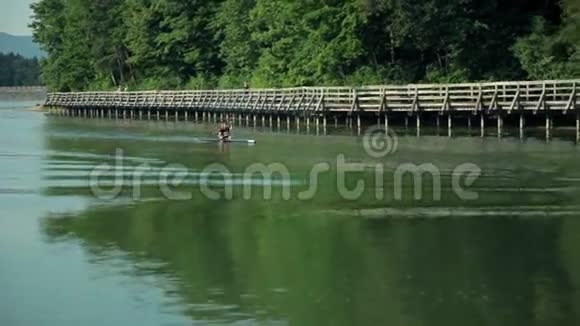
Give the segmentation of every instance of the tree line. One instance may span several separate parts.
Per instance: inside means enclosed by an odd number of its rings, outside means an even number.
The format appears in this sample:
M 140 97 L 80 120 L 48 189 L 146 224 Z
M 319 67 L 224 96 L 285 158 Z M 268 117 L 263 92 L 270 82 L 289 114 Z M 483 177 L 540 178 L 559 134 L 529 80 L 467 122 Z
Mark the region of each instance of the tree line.
M 0 87 L 25 86 L 40 86 L 40 67 L 38 59 L 34 58 L 29 59 L 17 54 L 11 53 L 0 53 Z
M 41 61 L 43 81 L 50 89 L 62 91 L 117 88 L 146 89 L 239 88 L 247 81 L 253 87 L 272 87 L 334 85 L 353 85 L 422 82 L 449 82 L 570 78 L 580 76 L 580 2 L 575 0 L 270 0 L 41 0 L 32 5 L 34 38 L 49 55 Z

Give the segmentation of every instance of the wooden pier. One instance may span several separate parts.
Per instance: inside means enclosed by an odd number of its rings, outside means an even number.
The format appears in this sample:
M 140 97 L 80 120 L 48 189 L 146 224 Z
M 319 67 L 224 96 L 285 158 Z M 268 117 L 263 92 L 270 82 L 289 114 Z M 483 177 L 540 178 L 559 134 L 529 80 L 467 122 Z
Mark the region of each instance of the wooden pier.
M 485 133 L 486 124 L 491 119 L 497 122 L 498 135 L 501 135 L 504 119 L 516 120 L 522 133 L 526 126 L 527 117 L 532 117 L 536 122 L 540 116 L 545 122 L 546 135 L 549 137 L 554 117 L 576 127 L 576 135 L 580 140 L 580 96 L 579 91 L 580 79 L 566 80 L 450 84 L 419 84 L 399 86 L 335 87 L 307 87 L 276 89 L 170 91 L 49 93 L 45 105 L 51 113 L 70 116 L 96 118 L 164 120 L 182 120 L 200 122 L 215 122 L 226 119 L 235 123 L 273 125 L 275 118 L 278 128 L 283 120 L 289 128 L 291 124 L 300 129 L 301 121 L 309 127 L 311 122 L 324 128 L 331 122 L 360 129 L 362 124 L 369 121 L 384 124 L 387 129 L 392 122 L 409 124 L 409 120 L 414 118 L 418 133 L 424 121 L 435 122 L 439 127 L 442 117 L 451 136 L 453 120 L 460 120 L 471 128 L 473 120 L 478 121 L 482 137 Z

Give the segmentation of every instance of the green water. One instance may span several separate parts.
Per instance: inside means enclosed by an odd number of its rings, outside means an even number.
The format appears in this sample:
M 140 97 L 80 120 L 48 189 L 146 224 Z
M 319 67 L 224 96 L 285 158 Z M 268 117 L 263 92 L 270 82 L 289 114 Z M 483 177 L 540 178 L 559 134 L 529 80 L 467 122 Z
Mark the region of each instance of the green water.
M 359 325 L 579 325 L 580 317 L 580 149 L 566 137 L 546 142 L 538 137 L 530 139 L 426 136 L 419 138 L 400 129 L 397 151 L 381 159 L 370 157 L 363 148 L 363 139 L 344 130 L 330 130 L 331 135 L 320 136 L 246 129 L 235 129 L 235 137 L 257 139 L 258 145 L 202 143 L 198 138 L 213 136 L 213 127 L 178 123 L 90 121 L 51 117 L 17 108 L 29 107 L 30 103 L 2 103 L 0 119 L 0 325 Z M 424 178 L 422 200 L 415 199 L 412 178 L 402 178 L 401 197 L 396 199 L 395 170 L 407 163 L 432 163 L 441 175 L 441 199 L 433 198 L 434 179 Z M 115 153 L 121 148 L 124 161 L 116 177 L 124 177 L 123 188 L 114 199 L 96 198 L 90 184 L 90 174 L 98 165 L 115 163 Z M 467 162 L 481 169 L 481 175 L 465 189 L 477 194 L 477 199 L 459 199 L 451 183 L 457 167 Z M 354 200 L 345 199 L 338 187 L 337 159 L 342 155 L 346 163 L 357 163 L 366 169 L 346 176 L 346 187 L 353 189 L 358 181 L 364 182 L 364 192 Z M 254 163 L 281 163 L 288 169 L 289 179 L 278 175 L 244 178 L 243 172 Z M 163 172 L 179 171 L 182 177 L 169 187 L 184 198 L 170 201 L 158 183 Z M 331 169 L 317 179 L 318 190 L 305 201 L 298 195 L 309 188 L 312 167 L 326 162 Z M 220 163 L 231 173 L 226 176 L 203 174 L 207 165 Z M 208 198 L 200 185 L 204 176 L 216 199 Z M 131 182 L 137 169 L 142 169 L 139 188 Z M 384 168 L 382 183 L 375 180 L 377 164 Z M 99 180 L 113 183 L 116 173 L 103 174 Z M 248 199 L 243 198 L 249 184 L 252 192 Z M 272 188 L 271 199 L 264 199 L 268 187 Z M 385 197 L 377 200 L 377 191 Z

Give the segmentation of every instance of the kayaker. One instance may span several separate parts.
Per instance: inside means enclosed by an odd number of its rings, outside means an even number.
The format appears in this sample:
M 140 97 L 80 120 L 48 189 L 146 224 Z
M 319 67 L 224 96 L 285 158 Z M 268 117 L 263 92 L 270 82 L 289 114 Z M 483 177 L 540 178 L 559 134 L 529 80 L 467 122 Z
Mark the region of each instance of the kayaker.
M 222 141 L 227 141 L 231 140 L 231 132 L 232 126 L 227 122 L 223 122 L 219 128 L 218 137 L 219 140 Z

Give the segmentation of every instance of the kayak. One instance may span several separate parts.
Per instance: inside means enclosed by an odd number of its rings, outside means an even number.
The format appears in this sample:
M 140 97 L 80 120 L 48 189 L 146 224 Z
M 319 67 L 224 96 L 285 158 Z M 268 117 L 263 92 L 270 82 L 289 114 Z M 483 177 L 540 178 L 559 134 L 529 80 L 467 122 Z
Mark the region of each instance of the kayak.
M 249 144 L 255 144 L 257 143 L 256 140 L 244 139 L 236 139 L 224 140 L 208 138 L 202 138 L 204 139 L 199 139 L 199 141 L 213 143 L 230 143 Z
M 217 142 L 226 143 L 243 143 L 252 144 L 256 144 L 256 141 L 254 140 L 245 140 L 239 139 L 241 140 L 235 139 L 233 140 L 217 140 Z

